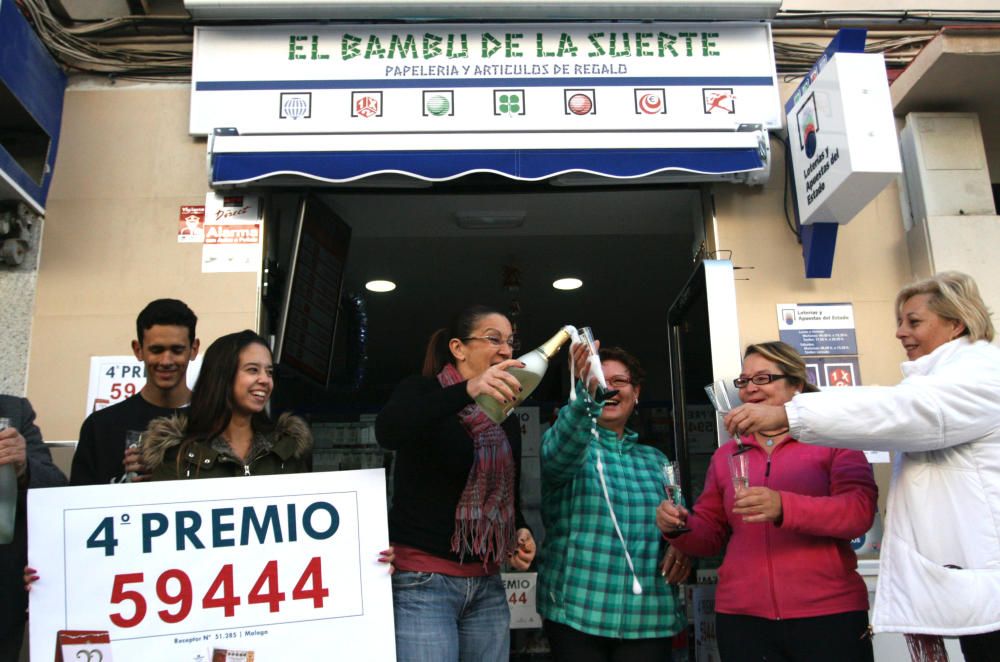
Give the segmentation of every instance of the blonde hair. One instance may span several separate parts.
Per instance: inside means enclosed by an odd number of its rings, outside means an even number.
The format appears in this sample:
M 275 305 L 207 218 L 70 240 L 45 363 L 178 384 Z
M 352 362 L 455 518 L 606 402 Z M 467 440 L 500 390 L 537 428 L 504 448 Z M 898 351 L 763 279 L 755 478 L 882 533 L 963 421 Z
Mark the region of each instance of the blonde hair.
M 804 360 L 795 349 L 786 343 L 779 341 L 772 341 L 762 343 L 752 344 L 747 347 L 744 356 L 744 360 L 755 353 L 770 361 L 775 363 L 781 373 L 786 376 L 793 386 L 802 386 L 802 392 L 815 392 L 819 390 L 817 386 L 808 381 Z
M 913 296 L 925 294 L 929 296 L 927 304 L 929 309 L 942 318 L 962 323 L 965 327 L 963 334 L 969 336 L 970 341 L 985 340 L 992 343 L 995 333 L 989 310 L 982 299 L 976 281 L 969 275 L 955 271 L 939 272 L 930 278 L 913 283 L 902 288 L 896 299 L 896 308 L 897 316 L 901 315 L 902 306 Z

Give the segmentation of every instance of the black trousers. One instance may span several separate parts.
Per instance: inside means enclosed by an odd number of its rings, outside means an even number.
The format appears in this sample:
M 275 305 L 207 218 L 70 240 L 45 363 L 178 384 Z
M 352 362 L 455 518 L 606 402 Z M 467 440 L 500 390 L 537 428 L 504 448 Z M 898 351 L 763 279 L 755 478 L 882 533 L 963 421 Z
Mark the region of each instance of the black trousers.
M 1000 631 L 993 632 L 976 635 L 970 635 L 959 637 L 960 646 L 966 662 L 1000 662 Z
M 546 620 L 544 624 L 544 630 L 550 645 L 553 662 L 670 662 L 672 653 L 672 638 L 626 639 L 618 639 L 589 635 L 562 624 Z
M 868 633 L 868 616 L 866 610 L 823 616 L 780 620 L 776 621 L 744 615 L 716 614 L 716 631 L 722 662 L 874 662 L 872 643 Z
M 5 662 L 16 662 L 19 658 L 23 642 L 25 626 L 23 622 L 10 628 L 6 634 L 0 636 L 0 661 Z

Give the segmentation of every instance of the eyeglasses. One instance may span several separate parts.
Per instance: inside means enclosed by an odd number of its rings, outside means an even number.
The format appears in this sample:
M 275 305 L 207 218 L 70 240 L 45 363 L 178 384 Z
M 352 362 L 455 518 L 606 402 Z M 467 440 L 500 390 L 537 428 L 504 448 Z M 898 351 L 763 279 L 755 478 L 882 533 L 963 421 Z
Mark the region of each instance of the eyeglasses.
M 628 385 L 632 384 L 631 380 L 628 378 L 620 376 L 616 376 L 606 380 L 609 387 L 616 389 L 620 389 Z
M 505 344 L 512 349 L 515 350 L 519 349 L 520 345 L 520 340 L 515 336 L 511 336 L 505 339 L 497 336 L 469 336 L 460 339 L 464 342 L 471 340 L 480 340 L 488 342 L 492 346 L 496 348 L 501 346 L 501 344 Z
M 779 374 L 758 374 L 751 377 L 740 377 L 733 380 L 733 383 L 736 388 L 741 389 L 752 383 L 756 385 L 765 385 L 777 380 L 787 378 L 789 375 Z

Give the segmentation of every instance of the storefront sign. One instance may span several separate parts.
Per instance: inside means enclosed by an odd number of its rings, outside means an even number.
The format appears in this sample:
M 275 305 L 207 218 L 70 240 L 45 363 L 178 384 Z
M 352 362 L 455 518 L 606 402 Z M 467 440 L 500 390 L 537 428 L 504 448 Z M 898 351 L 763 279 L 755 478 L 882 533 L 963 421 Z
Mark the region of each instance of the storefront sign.
M 31 650 L 52 652 L 59 630 L 108 631 L 114 659 L 173 662 L 180 660 L 211 660 L 220 650 L 225 660 L 237 650 L 260 660 L 340 659 L 382 661 L 395 660 L 391 588 L 386 566 L 377 562 L 379 552 L 388 546 L 384 469 L 291 475 L 166 482 L 32 490 L 29 495 L 29 559 L 42 575 L 30 593 Z
M 200 26 L 196 28 L 190 132 L 209 135 L 217 128 L 230 127 L 241 133 L 436 134 L 448 141 L 447 134 L 485 130 L 523 134 L 524 146 L 530 146 L 530 131 L 566 132 L 569 146 L 572 132 L 624 130 L 732 130 L 744 123 L 779 129 L 781 121 L 770 29 L 766 23 L 645 23 L 641 24 L 581 23 L 559 25 L 539 24 L 469 25 L 455 24 L 326 26 L 322 25 Z
M 857 355 L 857 344 L 852 303 L 812 304 L 799 304 L 787 303 L 776 305 L 780 340 L 792 346 L 803 356 Z
M 145 364 L 131 355 L 121 355 L 117 356 L 91 356 L 87 400 L 85 416 L 95 411 L 117 403 L 140 392 L 146 382 Z M 200 369 L 202 358 L 198 357 L 187 365 L 186 381 L 189 387 L 193 387 Z

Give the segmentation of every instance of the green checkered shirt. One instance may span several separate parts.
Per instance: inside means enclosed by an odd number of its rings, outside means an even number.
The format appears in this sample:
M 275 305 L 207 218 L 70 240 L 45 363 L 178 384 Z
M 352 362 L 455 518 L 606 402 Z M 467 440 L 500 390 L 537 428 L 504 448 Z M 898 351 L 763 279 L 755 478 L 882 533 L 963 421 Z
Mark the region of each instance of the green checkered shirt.
M 668 460 L 659 450 L 637 443 L 637 434 L 629 430 L 620 441 L 612 431 L 597 427 L 599 439 L 593 439 L 592 424 L 601 410 L 578 386 L 578 398 L 561 409 L 556 422 L 543 436 L 541 454 L 542 484 L 542 515 L 546 531 L 540 557 L 537 608 L 543 617 L 591 635 L 624 639 L 672 637 L 686 625 L 675 587 L 667 584 L 658 569 L 667 547 L 655 523 L 655 509 L 664 496 L 663 466 Z M 632 594 L 633 579 L 604 497 L 597 469 L 597 448 L 601 454 L 608 493 L 643 590 L 641 595 Z

